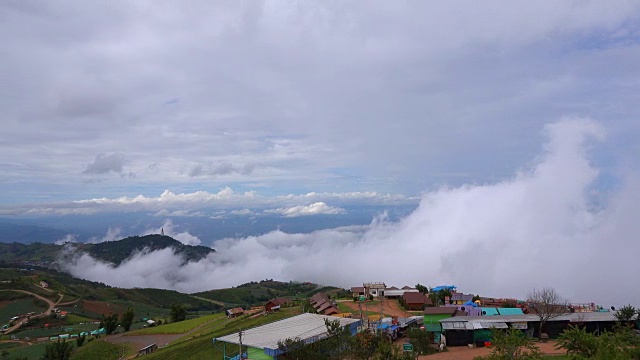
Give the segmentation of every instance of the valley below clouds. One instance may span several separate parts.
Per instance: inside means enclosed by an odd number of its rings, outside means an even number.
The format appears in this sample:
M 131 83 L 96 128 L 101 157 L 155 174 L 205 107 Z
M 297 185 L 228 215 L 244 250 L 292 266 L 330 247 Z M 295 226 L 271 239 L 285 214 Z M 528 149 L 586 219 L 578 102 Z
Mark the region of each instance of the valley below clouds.
M 640 247 L 636 238 L 640 227 L 636 219 L 639 208 L 638 173 L 620 170 L 620 181 L 602 190 L 600 170 L 594 163 L 596 144 L 607 143 L 605 127 L 594 120 L 567 118 L 544 127 L 545 142 L 539 155 L 513 171 L 513 175 L 505 179 L 454 186 L 444 186 L 422 193 L 416 210 L 398 220 L 391 220 L 382 212 L 365 226 L 348 226 L 302 233 L 291 233 L 275 230 L 260 235 L 223 238 L 212 243 L 217 252 L 197 262 L 186 262 L 170 249 L 135 254 L 118 266 L 96 260 L 86 254 L 76 254 L 71 261 L 63 263 L 63 269 L 74 276 L 120 287 L 152 287 L 191 292 L 227 287 L 266 278 L 288 281 L 306 281 L 348 287 L 371 281 L 382 281 L 395 286 L 414 285 L 418 282 L 432 286 L 453 282 L 463 291 L 491 296 L 524 297 L 529 290 L 551 285 L 574 302 L 608 301 L 617 304 L 640 301 L 640 295 L 628 292 L 624 284 L 632 269 L 638 269 L 636 258 Z M 329 203 L 311 202 L 306 206 L 277 210 L 283 215 L 320 210 L 343 211 Z M 183 231 L 183 243 L 199 244 L 197 237 Z

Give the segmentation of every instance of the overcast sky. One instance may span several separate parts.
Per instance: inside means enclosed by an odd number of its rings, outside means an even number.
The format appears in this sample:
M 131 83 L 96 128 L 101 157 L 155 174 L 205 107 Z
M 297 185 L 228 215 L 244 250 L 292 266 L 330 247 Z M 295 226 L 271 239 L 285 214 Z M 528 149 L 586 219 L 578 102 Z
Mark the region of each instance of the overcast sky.
M 610 140 L 595 161 L 633 163 L 639 156 L 638 137 L 640 3 L 636 1 L 547 1 L 505 2 L 308 1 L 175 1 L 1 1 L 0 6 L 1 73 L 0 200 L 4 205 L 143 195 L 158 198 L 166 189 L 177 194 L 204 190 L 215 194 L 227 186 L 237 192 L 254 191 L 264 196 L 308 193 L 369 191 L 413 196 L 443 186 L 502 180 L 541 151 L 543 125 L 567 116 L 590 117 L 605 124 Z
M 350 1 L 33 1 L 11 0 L 0 2 L 0 123 L 0 215 L 93 214 L 102 211 L 144 211 L 161 216 L 216 216 L 210 208 L 235 210 L 237 215 L 261 213 L 284 216 L 343 215 L 349 205 L 421 204 L 411 218 L 419 217 L 437 194 L 471 193 L 461 204 L 449 196 L 459 221 L 448 225 L 458 228 L 494 206 L 517 212 L 509 191 L 475 204 L 474 189 L 501 189 L 545 164 L 552 154 L 580 151 L 581 169 L 564 160 L 566 180 L 550 175 L 544 196 L 572 195 L 563 205 L 576 211 L 556 214 L 551 239 L 564 234 L 574 240 L 588 232 L 591 239 L 606 239 L 589 231 L 613 225 L 604 220 L 598 225 L 576 225 L 576 219 L 614 213 L 635 179 L 640 159 L 640 1 Z M 635 244 L 629 228 L 615 230 L 621 245 Z M 532 244 L 538 233 L 525 231 L 521 244 Z M 455 242 L 458 235 L 435 232 L 445 241 Z M 483 242 L 503 236 L 490 230 Z M 439 265 L 446 268 L 449 255 L 443 253 Z M 537 207 L 530 212 L 542 216 L 548 209 Z M 628 209 L 637 210 L 638 204 L 625 204 Z M 592 248 L 606 244 L 593 240 Z

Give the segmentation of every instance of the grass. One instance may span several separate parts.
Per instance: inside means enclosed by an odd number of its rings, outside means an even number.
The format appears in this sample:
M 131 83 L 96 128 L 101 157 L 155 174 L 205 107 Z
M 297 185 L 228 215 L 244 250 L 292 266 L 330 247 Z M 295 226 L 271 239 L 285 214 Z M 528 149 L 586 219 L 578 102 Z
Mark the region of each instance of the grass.
M 23 356 L 30 360 L 39 360 L 42 356 L 44 354 L 47 343 L 38 344 L 27 346 L 23 346 L 15 348 L 8 349 L 9 355 L 9 359 L 13 359 L 17 357 Z
M 72 314 L 67 314 L 66 316 L 66 320 L 67 324 L 74 324 L 90 322 L 94 321 L 96 320 L 92 319 L 78 315 Z
M 87 343 L 79 348 L 77 348 L 71 357 L 71 360 L 90 360 L 113 359 L 117 359 L 122 353 L 122 347 L 100 340 L 98 340 Z
M 207 329 L 204 329 L 192 338 L 177 342 L 144 357 L 148 360 L 160 359 L 164 360 L 201 359 L 218 359 L 222 358 L 223 352 L 222 344 L 218 343 L 214 344 L 211 342 L 213 338 L 236 332 L 241 328 L 246 329 L 266 324 L 296 315 L 300 313 L 300 308 L 293 307 L 284 309 L 279 312 L 265 316 L 259 316 L 254 318 L 242 317 L 233 319 L 221 318 L 215 320 L 211 323 L 206 325 Z
M 185 333 L 197 327 L 210 321 L 226 317 L 221 313 L 217 314 L 204 316 L 192 319 L 174 323 L 152 327 L 142 329 L 131 332 L 127 335 L 142 335 L 165 334 L 178 334 Z
M 34 302 L 34 298 L 29 298 L 27 299 L 23 299 L 15 300 L 0 309 L 0 322 L 8 322 L 11 317 L 21 314 L 26 314 L 30 312 L 34 312 L 39 313 L 47 309 L 42 307 L 37 306 Z

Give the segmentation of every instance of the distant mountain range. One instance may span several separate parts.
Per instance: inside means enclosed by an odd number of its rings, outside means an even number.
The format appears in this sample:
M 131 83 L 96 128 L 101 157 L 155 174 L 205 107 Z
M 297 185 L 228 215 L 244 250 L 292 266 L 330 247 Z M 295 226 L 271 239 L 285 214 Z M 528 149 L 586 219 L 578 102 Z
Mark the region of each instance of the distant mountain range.
M 36 243 L 29 244 L 13 243 L 0 243 L 0 261 L 13 264 L 22 263 L 46 267 L 56 261 L 65 247 L 70 247 L 76 251 L 87 253 L 96 259 L 118 265 L 136 253 L 145 250 L 153 251 L 172 248 L 176 254 L 181 255 L 187 261 L 197 261 L 214 252 L 214 249 L 204 246 L 197 246 L 185 245 L 168 236 L 162 235 L 131 236 L 122 240 L 92 244 L 72 244 L 63 245 Z

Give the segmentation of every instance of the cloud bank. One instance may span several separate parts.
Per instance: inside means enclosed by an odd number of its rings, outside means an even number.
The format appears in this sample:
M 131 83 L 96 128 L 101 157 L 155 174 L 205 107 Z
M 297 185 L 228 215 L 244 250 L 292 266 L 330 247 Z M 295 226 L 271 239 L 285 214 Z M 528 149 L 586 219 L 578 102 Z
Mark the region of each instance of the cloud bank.
M 553 286 L 572 301 L 597 302 L 606 305 L 640 302 L 639 289 L 627 279 L 638 270 L 636 255 L 640 247 L 635 237 L 640 229 L 635 217 L 638 212 L 640 178 L 634 173 L 626 173 L 620 184 L 594 204 L 593 187 L 600 172 L 590 162 L 592 141 L 604 139 L 604 131 L 596 122 L 584 119 L 566 119 L 544 127 L 548 141 L 542 154 L 529 165 L 520 169 L 508 180 L 493 183 L 446 187 L 423 194 L 419 207 L 410 215 L 398 222 L 388 222 L 382 215 L 366 227 L 323 230 L 307 234 L 291 234 L 275 231 L 259 236 L 223 239 L 215 243 L 216 253 L 203 260 L 182 265 L 182 260 L 167 250 L 135 255 L 118 267 L 99 262 L 85 255 L 66 265 L 66 270 L 75 276 L 126 287 L 149 286 L 192 292 L 235 285 L 248 281 L 265 278 L 311 281 L 348 287 L 368 281 L 384 281 L 390 284 L 401 285 L 455 283 L 463 291 L 492 296 L 523 296 L 534 287 Z

